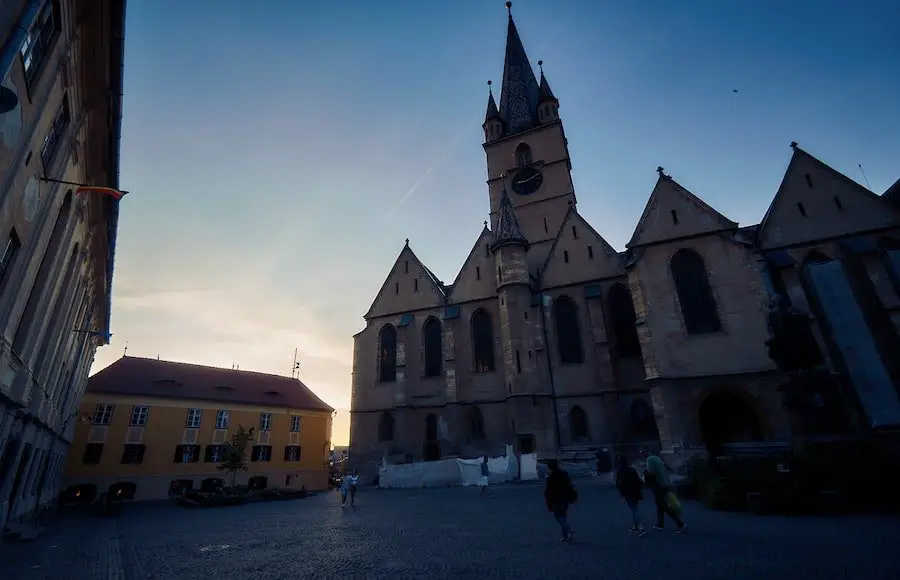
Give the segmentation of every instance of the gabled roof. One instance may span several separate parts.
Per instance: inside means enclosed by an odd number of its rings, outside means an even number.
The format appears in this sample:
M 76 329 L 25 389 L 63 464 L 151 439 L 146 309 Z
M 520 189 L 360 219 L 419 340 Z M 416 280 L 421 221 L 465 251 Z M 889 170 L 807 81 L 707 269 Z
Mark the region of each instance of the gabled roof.
M 492 243 L 493 239 L 492 233 L 488 227 L 487 221 L 485 221 L 482 230 L 480 231 L 476 240 L 458 272 L 452 284 L 448 287 L 448 301 L 456 300 L 456 293 L 458 286 L 462 279 L 464 273 L 468 271 L 469 265 L 480 254 L 485 243 L 489 245 Z M 487 279 L 492 279 L 488 275 Z
M 298 379 L 277 375 L 137 357 L 124 356 L 89 378 L 86 390 L 91 393 L 208 401 L 294 409 L 317 410 L 330 412 L 335 410 L 323 401 Z
M 893 203 L 900 205 L 900 179 L 899 179 L 882 194 L 882 198 Z
M 888 200 L 865 187 L 802 149 L 795 142 L 791 144 L 793 153 L 776 192 L 759 226 L 757 235 L 761 247 L 773 248 L 818 238 L 840 236 L 860 231 L 896 226 L 900 221 L 900 214 Z M 867 211 L 848 211 L 842 220 L 817 220 L 813 214 L 810 220 L 796 220 L 790 225 L 775 225 L 777 215 L 793 215 L 792 201 L 805 200 L 828 205 L 829 210 L 837 211 L 833 206 L 833 198 L 838 192 L 844 196 L 841 202 L 844 206 L 861 204 Z M 804 182 L 798 178 L 802 174 L 812 182 Z M 816 209 L 811 205 L 806 205 L 807 212 Z M 804 184 L 798 188 L 797 180 Z M 841 186 L 837 191 L 834 184 Z M 781 214 L 782 210 L 791 214 Z
M 418 266 L 425 275 L 426 279 L 429 283 L 442 302 L 445 302 L 448 293 L 448 289 L 437 277 L 416 255 L 409 246 L 409 240 L 407 239 L 404 246 L 395 261 L 364 317 L 368 318 L 372 315 L 376 305 L 383 295 L 392 276 L 397 270 L 401 261 L 408 261 L 412 262 L 414 266 Z
M 678 238 L 682 236 L 736 229 L 738 225 L 710 206 L 697 196 L 682 186 L 668 175 L 659 167 L 657 171 L 659 176 L 630 241 L 626 244 L 627 248 Z M 682 229 L 684 233 L 677 235 L 667 235 L 658 231 L 656 238 L 652 234 L 650 227 L 657 224 L 658 210 L 662 203 L 674 209 L 686 209 L 692 212 L 697 219 L 697 224 L 684 223 Z M 672 219 L 674 225 L 674 219 L 667 216 L 662 220 Z M 681 220 L 689 216 L 683 215 Z
M 538 281 L 539 287 L 543 289 L 551 262 L 554 257 L 557 246 L 561 243 L 562 236 L 566 233 L 572 219 L 577 219 L 601 244 L 600 250 L 604 256 L 620 270 L 623 266 L 624 262 L 620 253 L 616 251 L 594 227 L 579 213 L 573 203 L 569 208 L 561 223 L 560 228 L 556 235 L 547 255 L 546 259 L 540 270 L 540 277 Z

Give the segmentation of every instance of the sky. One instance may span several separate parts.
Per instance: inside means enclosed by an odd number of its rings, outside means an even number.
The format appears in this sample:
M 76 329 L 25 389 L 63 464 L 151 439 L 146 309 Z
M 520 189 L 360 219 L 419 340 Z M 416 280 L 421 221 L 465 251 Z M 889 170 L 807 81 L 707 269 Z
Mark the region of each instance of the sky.
M 482 130 L 489 78 L 498 90 L 502 74 L 507 13 L 501 0 L 291 2 L 286 0 L 128 0 L 121 187 L 131 192 L 121 203 L 113 297 L 112 342 L 98 351 L 93 373 L 127 354 L 289 375 L 297 347 L 303 382 L 336 409 L 333 444 L 348 443 L 353 335 L 364 327 L 364 315 L 406 240 L 441 280 L 452 281 L 475 241 L 489 212 Z M 543 59 L 545 73 L 558 99 L 571 153 L 579 212 L 618 250 L 630 238 L 656 179 L 657 166 L 732 220 L 748 226 L 762 219 L 790 158 L 790 141 L 880 194 L 900 176 L 900 38 L 896 34 L 900 2 L 816 0 L 696 1 L 517 0 L 511 9 L 531 63 Z

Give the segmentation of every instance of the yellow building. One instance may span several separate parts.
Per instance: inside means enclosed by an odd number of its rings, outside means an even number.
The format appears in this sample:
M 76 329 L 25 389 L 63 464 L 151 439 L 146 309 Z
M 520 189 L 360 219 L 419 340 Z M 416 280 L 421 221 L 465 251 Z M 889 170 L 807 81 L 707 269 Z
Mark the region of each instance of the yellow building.
M 325 489 L 327 485 L 333 410 L 298 379 L 269 374 L 126 356 L 89 378 L 64 475 L 64 486 L 95 484 L 98 496 L 118 481 L 136 483 L 136 500 L 162 499 L 185 487 L 199 489 L 206 478 L 223 478 L 228 482 L 229 476 L 218 468 L 223 444 L 228 443 L 238 428 L 255 429 L 246 454 L 248 470 L 237 474 L 236 484 L 245 484 L 253 476 L 266 476 L 268 486 L 313 490 Z

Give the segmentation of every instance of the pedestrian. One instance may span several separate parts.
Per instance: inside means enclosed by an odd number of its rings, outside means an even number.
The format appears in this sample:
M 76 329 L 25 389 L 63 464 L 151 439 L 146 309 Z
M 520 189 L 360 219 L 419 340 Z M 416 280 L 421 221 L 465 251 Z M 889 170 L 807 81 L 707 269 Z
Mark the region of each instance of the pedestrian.
M 489 478 L 490 472 L 488 464 L 488 457 L 485 455 L 480 465 L 480 473 L 479 486 L 481 489 L 480 495 L 483 496 L 486 494 L 490 497 L 491 493 L 488 488 L 489 484 Z
M 550 472 L 547 478 L 544 496 L 548 510 L 552 512 L 561 529 L 561 541 L 570 542 L 573 537 L 573 532 L 567 520 L 568 507 L 577 500 L 577 495 L 568 473 L 560 467 L 556 459 L 551 459 L 546 462 Z
M 359 479 L 358 470 L 355 469 L 350 476 L 349 481 L 349 485 L 350 501 L 351 507 L 355 506 L 355 497 L 357 490 Z
M 616 487 L 630 509 L 632 517 L 632 525 L 630 532 L 642 537 L 646 535 L 639 513 L 639 503 L 643 498 L 643 482 L 634 467 L 630 465 L 624 456 L 620 456 L 615 481 Z
M 350 488 L 351 475 L 345 474 L 342 478 L 339 488 L 341 496 L 341 508 L 346 507 L 345 506 Z
M 687 527 L 676 511 L 669 503 L 669 499 L 671 483 L 668 470 L 662 459 L 658 456 L 650 453 L 645 447 L 640 453 L 646 459 L 645 482 L 652 491 L 656 505 L 657 519 L 654 529 L 662 531 L 665 523 L 664 516 L 668 515 L 677 525 L 676 533 L 683 533 Z

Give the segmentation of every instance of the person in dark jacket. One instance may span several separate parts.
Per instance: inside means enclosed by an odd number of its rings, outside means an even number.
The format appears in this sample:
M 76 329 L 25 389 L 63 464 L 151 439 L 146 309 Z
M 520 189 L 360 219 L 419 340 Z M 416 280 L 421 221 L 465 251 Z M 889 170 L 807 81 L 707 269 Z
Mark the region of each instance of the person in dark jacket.
M 573 536 L 573 532 L 567 520 L 568 507 L 577 500 L 577 495 L 568 473 L 559 467 L 557 460 L 551 459 L 547 463 L 550 472 L 546 480 L 546 486 L 544 494 L 546 505 L 553 514 L 560 526 L 562 534 L 561 539 L 566 542 L 571 541 Z
M 615 481 L 616 487 L 631 511 L 633 524 L 630 531 L 636 534 L 640 537 L 644 537 L 646 532 L 640 518 L 638 508 L 639 502 L 643 497 L 643 482 L 638 473 L 632 465 L 630 465 L 625 457 L 621 456 L 619 458 Z

